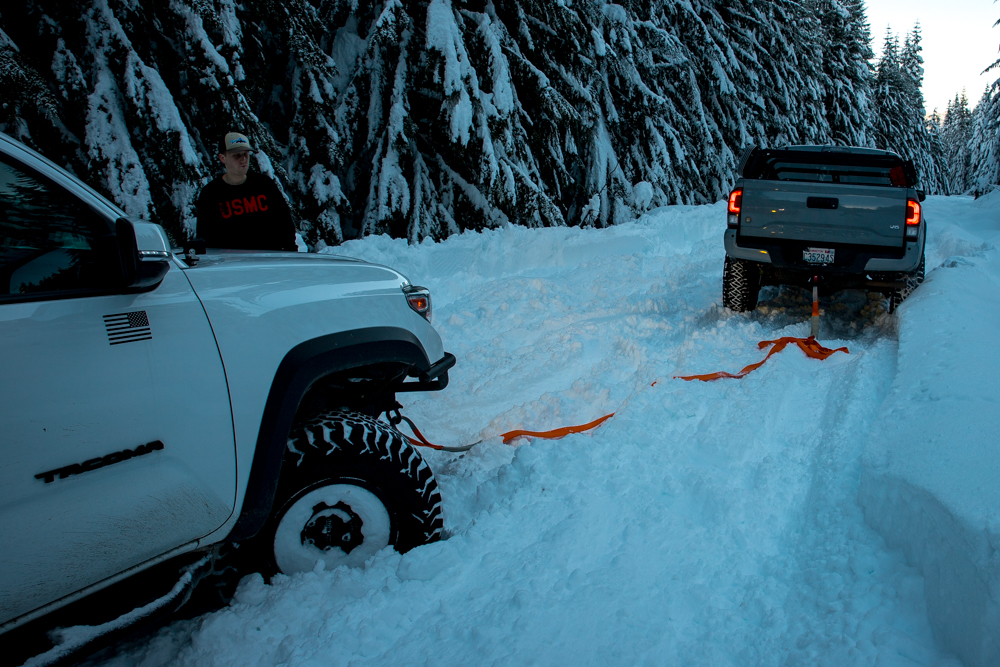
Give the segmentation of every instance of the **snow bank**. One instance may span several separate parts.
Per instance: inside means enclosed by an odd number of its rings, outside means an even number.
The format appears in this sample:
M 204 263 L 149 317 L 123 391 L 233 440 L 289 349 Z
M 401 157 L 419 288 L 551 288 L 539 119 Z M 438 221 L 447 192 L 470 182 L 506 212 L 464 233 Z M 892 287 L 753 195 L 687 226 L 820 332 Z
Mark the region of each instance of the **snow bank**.
M 1000 356 L 996 351 L 995 337 L 1000 328 L 1000 255 L 992 244 L 999 232 L 1000 193 L 970 205 L 961 198 L 932 198 L 926 203 L 932 229 L 927 254 L 931 270 L 924 285 L 901 307 L 897 375 L 870 434 L 865 454 L 859 496 L 867 522 L 882 534 L 890 547 L 901 548 L 909 561 L 924 574 L 928 615 L 937 636 L 970 666 L 1000 665 L 1000 448 L 996 437 L 1000 430 Z M 951 224 L 959 205 L 964 219 L 961 229 Z
M 562 227 L 534 229 L 513 225 L 452 236 L 445 243 L 435 243 L 428 239 L 417 249 L 408 249 L 408 240 L 391 238 L 385 235 L 349 241 L 339 246 L 323 249 L 323 253 L 348 256 L 387 265 L 432 288 L 435 309 L 451 304 L 455 299 L 467 296 L 470 287 L 507 276 L 530 275 L 552 277 L 577 270 L 581 264 L 619 255 L 654 256 L 670 256 L 690 253 L 696 243 L 716 244 L 720 233 L 719 216 L 724 215 L 723 204 L 708 206 L 671 206 L 654 210 L 638 221 L 603 230 Z

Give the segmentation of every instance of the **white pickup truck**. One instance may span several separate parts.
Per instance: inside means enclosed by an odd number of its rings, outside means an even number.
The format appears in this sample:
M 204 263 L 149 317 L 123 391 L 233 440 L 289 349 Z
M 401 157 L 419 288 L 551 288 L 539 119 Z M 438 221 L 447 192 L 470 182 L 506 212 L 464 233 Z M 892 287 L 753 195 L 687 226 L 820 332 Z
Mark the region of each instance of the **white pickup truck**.
M 751 148 L 743 153 L 739 170 L 741 175 L 729 197 L 725 243 L 726 255 L 723 278 L 723 305 L 737 312 L 753 311 L 757 306 L 759 290 L 762 285 L 817 286 L 822 294 L 855 287 L 887 295 L 890 313 L 923 280 L 926 227 L 921 204 L 925 194 L 917 188 L 917 175 L 912 163 L 891 152 L 866 148 L 831 146 L 790 146 L 778 149 Z
M 431 295 L 391 268 L 329 255 L 219 251 L 188 258 L 172 250 L 162 227 L 133 219 L 77 179 L 8 136 L 0 135 L 0 508 L 0 651 L 13 663 L 26 638 L 56 622 L 73 624 L 70 608 L 82 608 L 99 636 L 185 598 L 196 581 L 227 548 L 264 573 L 310 571 L 316 564 L 358 566 L 386 546 L 402 551 L 441 538 L 440 496 L 433 475 L 419 454 L 393 426 L 376 418 L 396 407 L 397 392 L 441 390 L 455 361 L 431 324 Z M 106 588 L 144 608 L 116 624 L 83 599 Z M 136 596 L 136 576 L 156 567 L 167 589 Z M 64 659 L 88 641 L 58 642 L 41 650 L 52 659 Z

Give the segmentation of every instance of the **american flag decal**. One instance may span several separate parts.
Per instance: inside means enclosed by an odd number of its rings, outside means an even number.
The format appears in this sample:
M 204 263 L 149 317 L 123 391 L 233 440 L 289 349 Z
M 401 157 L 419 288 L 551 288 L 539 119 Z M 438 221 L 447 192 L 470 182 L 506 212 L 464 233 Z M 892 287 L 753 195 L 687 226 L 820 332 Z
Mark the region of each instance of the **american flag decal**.
M 109 339 L 110 344 L 114 345 L 137 341 L 152 339 L 151 331 L 148 318 L 145 311 L 130 312 L 103 316 Z

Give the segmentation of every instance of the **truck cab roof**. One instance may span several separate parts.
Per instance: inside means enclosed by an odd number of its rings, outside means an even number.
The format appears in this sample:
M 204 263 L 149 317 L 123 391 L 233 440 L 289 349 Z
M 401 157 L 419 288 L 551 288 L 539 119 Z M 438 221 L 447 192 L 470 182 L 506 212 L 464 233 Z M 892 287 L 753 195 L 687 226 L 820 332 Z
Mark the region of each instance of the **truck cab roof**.
M 851 146 L 809 145 L 786 145 L 778 150 L 840 154 L 874 156 L 899 157 L 896 153 L 889 151 L 871 148 Z
M 838 181 L 837 173 L 842 172 L 849 181 L 877 185 L 916 187 L 919 179 L 912 162 L 904 159 L 894 152 L 876 149 L 856 147 L 807 145 L 795 145 L 772 149 L 754 147 L 746 151 L 741 159 L 739 172 L 742 178 L 750 180 L 825 180 L 818 175 L 828 172 L 831 180 Z

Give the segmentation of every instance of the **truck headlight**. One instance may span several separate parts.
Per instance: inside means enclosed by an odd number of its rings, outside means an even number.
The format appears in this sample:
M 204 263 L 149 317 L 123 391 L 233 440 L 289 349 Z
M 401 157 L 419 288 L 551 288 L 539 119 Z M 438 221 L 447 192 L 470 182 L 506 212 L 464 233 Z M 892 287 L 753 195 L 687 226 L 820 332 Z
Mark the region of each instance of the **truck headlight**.
M 432 311 L 432 305 L 430 291 L 424 287 L 412 285 L 406 285 L 402 289 L 410 308 L 422 316 L 429 322 L 431 321 Z

